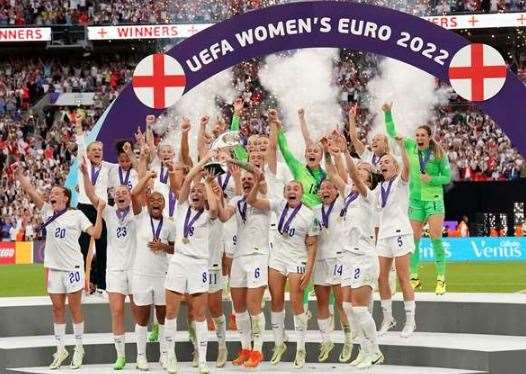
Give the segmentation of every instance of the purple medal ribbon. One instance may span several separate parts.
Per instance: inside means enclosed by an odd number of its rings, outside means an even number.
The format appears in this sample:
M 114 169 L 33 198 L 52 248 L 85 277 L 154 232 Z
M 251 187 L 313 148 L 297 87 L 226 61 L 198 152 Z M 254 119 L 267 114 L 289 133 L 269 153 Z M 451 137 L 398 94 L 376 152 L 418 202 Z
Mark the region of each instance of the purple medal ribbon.
M 334 200 L 330 205 L 327 211 L 326 212 L 325 207 L 323 204 L 321 208 L 322 218 L 322 223 L 323 227 L 328 228 L 329 222 L 329 218 L 332 211 L 334 207 L 336 200 Z
M 127 208 L 123 209 L 116 209 L 116 212 L 117 216 L 121 222 L 124 221 L 125 218 L 128 214 L 130 210 L 130 209 L 129 205 Z
M 165 165 L 161 164 L 160 175 L 160 182 L 164 184 L 167 184 L 168 179 L 168 175 L 169 173 L 167 168 L 166 173 L 164 173 L 164 166 Z
M 389 181 L 388 186 L 386 191 L 383 186 L 384 183 L 382 181 L 381 188 L 381 199 L 382 199 L 381 203 L 381 207 L 383 208 L 386 206 L 388 197 L 390 193 L 391 188 L 394 181 L 394 179 L 393 179 Z
M 173 217 L 173 216 L 175 209 L 176 201 L 176 197 L 174 193 L 170 191 L 169 194 L 169 217 Z
M 230 172 L 227 172 L 225 178 L 224 182 L 221 175 L 220 174 L 217 178 L 218 183 L 221 187 L 224 192 L 228 185 L 228 181 L 229 182 L 231 176 Z
M 125 177 L 123 177 L 122 167 L 121 169 L 120 165 L 118 169 L 120 184 L 123 185 L 128 186 L 129 181 L 130 177 L 131 168 L 126 171 Z
M 204 211 L 204 209 L 202 209 L 198 210 L 196 214 L 191 219 L 191 207 L 189 206 L 187 210 L 187 211 L 184 224 L 184 231 L 183 235 L 187 240 L 188 236 L 193 236 L 194 230 L 193 224 L 197 221 Z
M 163 217 L 161 216 L 159 224 L 156 229 L 154 226 L 153 220 L 151 216 L 150 217 L 151 226 L 153 238 L 154 240 L 158 240 L 162 229 L 163 221 Z
M 430 159 L 431 155 L 431 151 L 428 149 L 424 151 L 418 151 L 419 163 L 420 167 L 420 171 L 422 174 L 426 174 L 425 173 L 426 166 Z
M 69 209 L 67 208 L 65 208 L 65 209 L 54 213 L 42 226 L 42 229 L 44 229 L 55 220 L 62 215 Z
M 288 212 L 289 208 L 287 203 L 282 211 L 278 225 L 278 232 L 282 235 L 289 232 L 289 228 L 292 221 L 300 209 L 302 205 L 301 202 L 292 212 L 286 222 L 285 223 L 285 218 Z
M 244 224 L 246 221 L 247 205 L 246 198 L 244 197 L 240 200 L 238 200 L 237 204 L 238 210 L 243 221 Z
M 94 164 L 91 164 L 91 179 L 92 185 L 95 185 L 99 176 L 100 172 L 102 168 L 102 167 L 97 168 L 92 165 Z
M 359 193 L 355 191 L 356 192 L 351 192 L 345 199 L 345 203 L 344 207 L 341 211 L 340 213 L 340 217 L 344 217 L 346 214 L 349 206 L 359 195 Z

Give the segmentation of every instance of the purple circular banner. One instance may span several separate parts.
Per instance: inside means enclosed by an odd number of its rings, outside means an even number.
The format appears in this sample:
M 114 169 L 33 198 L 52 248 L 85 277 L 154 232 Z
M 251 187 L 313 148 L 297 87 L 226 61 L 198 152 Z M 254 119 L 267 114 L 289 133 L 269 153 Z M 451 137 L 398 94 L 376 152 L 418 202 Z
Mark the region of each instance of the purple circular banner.
M 418 68 L 444 81 L 448 81 L 448 70 L 451 59 L 462 47 L 470 44 L 469 40 L 418 17 L 386 8 L 350 2 L 315 1 L 274 6 L 240 15 L 210 27 L 174 47 L 166 53 L 176 59 L 183 67 L 186 79 L 186 92 L 217 73 L 248 59 L 285 50 L 320 47 L 347 48 L 375 53 L 399 60 Z M 505 85 L 497 95 L 476 105 L 498 123 L 522 155 L 526 157 L 526 129 L 522 122 L 526 116 L 526 88 L 512 72 L 508 70 Z M 136 126 L 143 126 L 145 116 L 149 114 L 160 115 L 164 110 L 152 109 L 144 105 L 138 99 L 129 83 L 122 91 L 104 120 L 98 138 L 107 144 L 118 138 L 131 138 Z M 115 150 L 111 149 L 106 153 L 110 162 L 116 159 Z

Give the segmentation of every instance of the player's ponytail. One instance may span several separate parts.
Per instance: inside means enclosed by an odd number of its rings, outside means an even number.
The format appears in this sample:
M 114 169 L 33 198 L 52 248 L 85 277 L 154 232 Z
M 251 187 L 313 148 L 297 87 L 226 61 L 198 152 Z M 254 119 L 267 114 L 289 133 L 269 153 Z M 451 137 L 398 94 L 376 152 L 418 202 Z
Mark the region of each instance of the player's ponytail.
M 430 139 L 429 144 L 429 146 L 435 158 L 441 160 L 444 156 L 445 152 L 441 145 L 432 137 L 432 132 L 431 128 L 427 125 L 423 125 L 418 128 L 426 131 Z

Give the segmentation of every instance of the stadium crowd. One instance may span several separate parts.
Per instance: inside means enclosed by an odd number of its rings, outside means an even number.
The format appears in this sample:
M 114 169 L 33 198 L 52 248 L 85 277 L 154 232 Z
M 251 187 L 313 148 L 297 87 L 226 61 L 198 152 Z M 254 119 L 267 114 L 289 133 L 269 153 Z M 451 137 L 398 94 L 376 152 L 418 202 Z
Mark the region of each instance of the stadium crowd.
M 292 2 L 289 0 L 228 0 L 224 1 L 210 0 L 170 1 L 136 0 L 132 2 L 125 0 L 108 1 L 92 0 L 23 0 L 19 1 L 11 0 L 0 0 L 0 26 L 7 25 L 11 26 L 34 25 L 82 25 L 129 24 L 149 24 L 179 22 L 216 22 L 250 10 L 281 3 Z M 522 11 L 526 8 L 526 2 L 522 0 L 368 0 L 360 0 L 360 2 L 386 6 L 417 15 L 437 15 L 455 13 L 464 13 Z
M 52 59 L 36 60 L 20 58 L 0 63 L 0 169 L 8 176 L 0 181 L 1 224 L 2 239 L 15 238 L 23 232 L 26 237 L 39 236 L 38 214 L 32 214 L 33 207 L 12 181 L 12 175 L 7 161 L 19 158 L 24 161 L 32 179 L 43 190 L 56 183 L 61 183 L 67 175 L 72 155 L 75 151 L 73 125 L 80 117 L 86 130 L 90 128 L 117 94 L 118 90 L 128 81 L 133 71 L 134 56 L 116 56 L 112 58 L 94 58 L 89 61 Z M 436 135 L 448 152 L 455 180 L 511 180 L 526 176 L 526 164 L 505 135 L 489 117 L 468 107 L 460 101 L 452 101 L 451 106 L 442 108 L 436 113 Z M 259 82 L 258 68 L 262 61 L 253 60 L 239 65 L 234 70 L 234 86 L 248 107 L 241 130 L 245 139 L 253 133 L 267 133 L 268 129 L 264 118 L 259 115 L 260 111 L 273 103 L 273 99 Z M 333 81 L 342 88 L 341 103 L 344 113 L 351 103 L 364 103 L 367 95 L 366 87 L 369 79 L 375 75 L 377 60 L 375 56 L 359 52 L 344 52 L 334 68 Z M 47 92 L 97 92 L 96 105 L 81 110 L 71 107 L 46 111 L 43 117 L 29 115 L 27 109 L 36 102 Z M 369 113 L 365 105 L 361 105 L 360 116 L 360 137 L 367 139 L 375 113 Z

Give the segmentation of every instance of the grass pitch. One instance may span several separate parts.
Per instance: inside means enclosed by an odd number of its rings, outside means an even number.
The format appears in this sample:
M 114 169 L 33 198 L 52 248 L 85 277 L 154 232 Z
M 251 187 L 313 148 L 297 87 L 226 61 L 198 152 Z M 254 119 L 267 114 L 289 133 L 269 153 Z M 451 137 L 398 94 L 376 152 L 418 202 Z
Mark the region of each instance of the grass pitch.
M 526 291 L 526 262 L 520 262 L 489 262 L 487 263 L 451 263 L 447 265 L 447 292 L 515 292 Z M 0 265 L 0 297 L 29 296 L 38 296 L 47 295 L 44 286 L 44 274 L 42 264 L 33 264 L 29 265 Z M 434 292 L 436 275 L 433 263 L 423 263 L 419 273 L 420 277 L 423 282 L 423 291 Z

